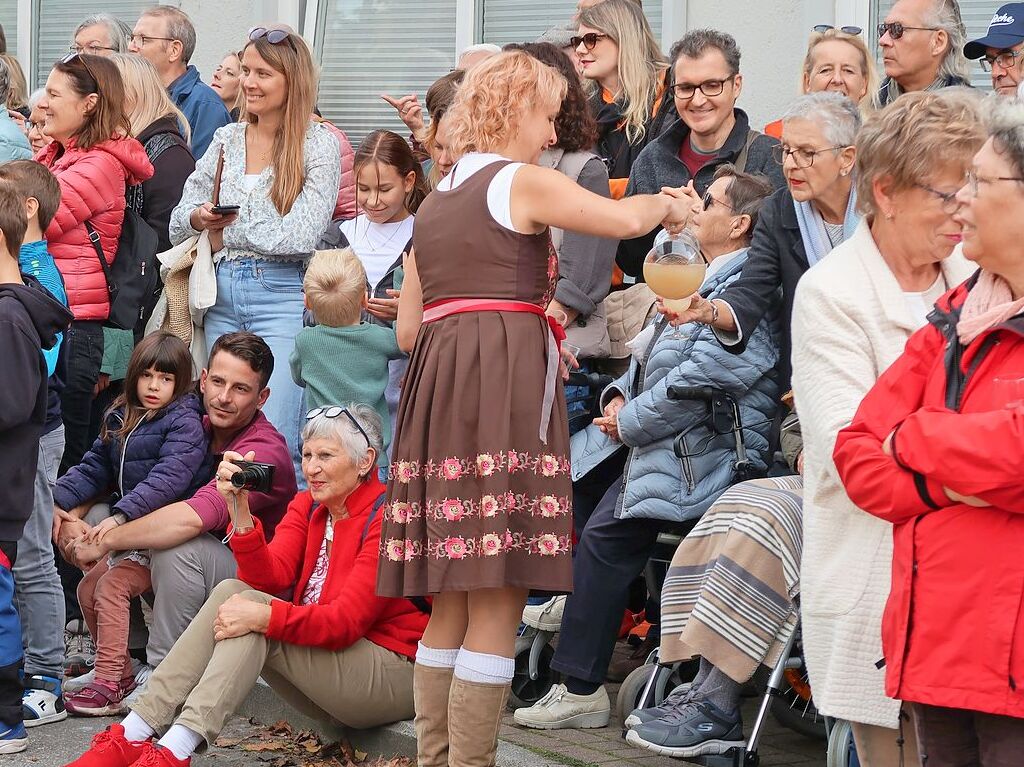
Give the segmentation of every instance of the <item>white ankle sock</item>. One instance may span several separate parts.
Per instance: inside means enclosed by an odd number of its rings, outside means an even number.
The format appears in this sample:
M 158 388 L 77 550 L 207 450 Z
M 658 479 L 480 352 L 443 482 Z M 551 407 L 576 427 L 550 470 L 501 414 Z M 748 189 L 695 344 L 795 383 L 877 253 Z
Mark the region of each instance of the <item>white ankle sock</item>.
M 451 649 L 437 649 L 428 647 L 421 642 L 418 645 L 416 656 L 416 663 L 425 666 L 436 668 L 455 668 L 457 659 L 459 652 L 459 648 Z
M 121 724 L 124 728 L 125 732 L 125 737 L 128 741 L 135 742 L 140 742 L 148 740 L 156 734 L 154 729 L 147 724 L 141 717 L 134 712 L 130 712 Z
M 459 650 L 457 660 L 455 664 L 455 676 L 465 681 L 489 684 L 508 684 L 514 677 L 514 659 L 505 657 L 469 651 L 463 647 Z
M 158 741 L 158 745 L 171 751 L 177 759 L 184 760 L 189 759 L 205 738 L 180 724 L 174 724 L 162 738 Z

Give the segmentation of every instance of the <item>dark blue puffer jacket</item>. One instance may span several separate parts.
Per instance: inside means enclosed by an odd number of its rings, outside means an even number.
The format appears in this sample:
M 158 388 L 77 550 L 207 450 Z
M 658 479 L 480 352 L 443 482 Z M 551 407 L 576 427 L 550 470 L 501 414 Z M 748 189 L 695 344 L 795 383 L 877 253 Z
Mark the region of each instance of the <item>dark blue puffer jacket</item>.
M 112 513 L 123 513 L 130 519 L 136 519 L 166 505 L 189 497 L 210 479 L 211 463 L 207 460 L 208 440 L 203 428 L 200 401 L 196 395 L 188 394 L 171 403 L 153 418 L 142 421 L 124 440 L 114 439 L 107 442 L 98 439 L 79 464 L 58 480 L 53 492 L 55 505 L 66 510 L 94 500 L 104 501 L 109 493 L 119 492 L 122 497 L 111 508 Z M 124 410 L 118 409 L 108 416 L 108 427 L 119 428 Z

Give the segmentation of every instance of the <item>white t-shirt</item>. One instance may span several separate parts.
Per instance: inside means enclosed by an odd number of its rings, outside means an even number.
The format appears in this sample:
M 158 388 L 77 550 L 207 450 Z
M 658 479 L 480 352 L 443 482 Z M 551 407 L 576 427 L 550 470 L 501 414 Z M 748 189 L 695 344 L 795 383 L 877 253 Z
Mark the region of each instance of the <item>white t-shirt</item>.
M 487 197 L 488 209 L 495 221 L 508 230 L 520 233 L 513 225 L 511 215 L 511 196 L 512 184 L 515 174 L 525 163 L 513 162 L 500 170 L 492 180 L 488 188 Z M 495 162 L 509 159 L 495 153 L 470 153 L 463 156 L 456 164 L 451 173 L 440 181 L 435 191 L 445 192 L 457 187 L 478 171 Z
M 341 224 L 341 231 L 345 236 L 366 270 L 368 280 L 371 287 L 376 288 L 389 269 L 405 251 L 406 246 L 412 237 L 414 221 L 414 216 L 410 215 L 401 222 L 380 224 L 371 222 L 364 214 Z
M 925 292 L 914 292 L 904 291 L 903 295 L 907 306 L 917 326 L 922 328 L 927 322 L 927 316 L 939 298 L 949 289 L 941 271 L 938 278 Z

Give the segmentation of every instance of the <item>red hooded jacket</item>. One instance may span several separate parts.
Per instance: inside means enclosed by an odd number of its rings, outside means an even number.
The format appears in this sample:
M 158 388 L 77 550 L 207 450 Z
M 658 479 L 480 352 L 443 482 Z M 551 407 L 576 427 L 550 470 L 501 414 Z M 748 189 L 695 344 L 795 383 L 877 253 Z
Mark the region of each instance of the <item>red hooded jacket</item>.
M 882 623 L 887 695 L 906 701 L 1024 718 L 1024 443 L 1024 409 L 1007 409 L 996 378 L 1024 376 L 1024 314 L 983 333 L 965 348 L 956 337 L 956 323 L 976 276 L 939 301 L 926 326 L 912 336 L 902 357 L 883 374 L 861 404 L 853 423 L 839 433 L 833 458 L 850 498 L 863 510 L 894 523 L 892 586 Z M 981 508 L 950 500 L 943 487 L 965 497 L 977 497 L 990 504 Z M 882 444 L 894 430 L 892 457 L 885 454 Z
M 56 140 L 41 150 L 36 159 L 54 173 L 61 187 L 61 201 L 56 214 L 45 232 L 48 247 L 64 280 L 70 307 L 76 320 L 106 320 L 109 313 L 109 299 L 105 278 L 95 250 L 83 222 L 90 221 L 100 237 L 100 244 L 108 262 L 113 262 L 124 218 L 126 185 L 138 184 L 152 177 L 153 168 L 141 144 L 134 137 L 105 140 L 87 150 L 78 149 L 72 140 L 64 150 Z
M 303 605 L 299 603 L 318 558 L 329 514 L 325 506 L 313 507 L 312 495 L 306 490 L 295 497 L 282 521 L 277 525 L 272 542 L 266 543 L 260 521 L 254 517 L 255 528 L 243 534 L 232 535 L 229 542 L 238 563 L 238 577 L 256 589 L 273 594 L 282 593 L 294 587 L 292 602 L 274 599 L 267 637 L 284 642 L 333 650 L 346 649 L 361 638 L 413 660 L 428 617 L 408 600 L 377 597 L 376 583 L 382 519 L 378 512 L 367 529 L 366 523 L 376 501 L 385 489 L 374 474 L 345 501 L 349 517 L 336 522 L 327 573 L 318 604 Z

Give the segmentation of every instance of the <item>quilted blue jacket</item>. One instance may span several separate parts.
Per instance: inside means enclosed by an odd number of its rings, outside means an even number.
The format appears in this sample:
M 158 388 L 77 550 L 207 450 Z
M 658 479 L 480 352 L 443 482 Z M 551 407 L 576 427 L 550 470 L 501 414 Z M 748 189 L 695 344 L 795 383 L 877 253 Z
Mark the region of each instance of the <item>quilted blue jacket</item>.
M 106 495 L 117 492 L 122 496 L 112 506 L 112 513 L 122 512 L 130 519 L 136 519 L 170 503 L 188 498 L 211 478 L 213 466 L 208 456 L 208 440 L 203 427 L 200 401 L 196 395 L 188 394 L 173 402 L 154 417 L 141 422 L 125 439 L 97 440 L 79 464 L 58 480 L 53 492 L 55 505 L 67 510 L 89 501 L 106 499 Z M 118 408 L 108 416 L 108 424 L 118 429 L 124 412 Z
M 769 441 L 770 422 L 778 407 L 778 377 L 775 368 L 779 358 L 775 313 L 769 313 L 756 328 L 742 354 L 733 354 L 722 347 L 708 326 L 696 323 L 680 326 L 680 338 L 673 337 L 672 328 L 660 317 L 654 320 L 654 333 L 639 363 L 634 356 L 627 372 L 602 392 L 602 407 L 620 393 L 627 401 L 617 417 L 621 442 L 615 442 L 593 425 L 575 434 L 571 440 L 573 480 L 578 480 L 620 449 L 629 449 L 624 472 L 624 484 L 615 512 L 617 518 L 646 518 L 680 522 L 700 517 L 725 489 L 737 481 L 732 470 L 735 455 L 733 434 L 718 435 L 708 426 L 706 404 L 693 401 L 670 401 L 667 397 L 667 386 L 710 386 L 727 391 L 738 401 L 745 443 L 753 470 L 765 470 L 771 460 Z M 708 279 L 700 291 L 705 297 L 716 298 L 728 284 L 738 279 L 747 254 L 744 250 Z M 697 453 L 700 446 L 707 446 L 687 464 L 673 453 L 674 438 L 690 428 L 685 442 L 690 453 Z

